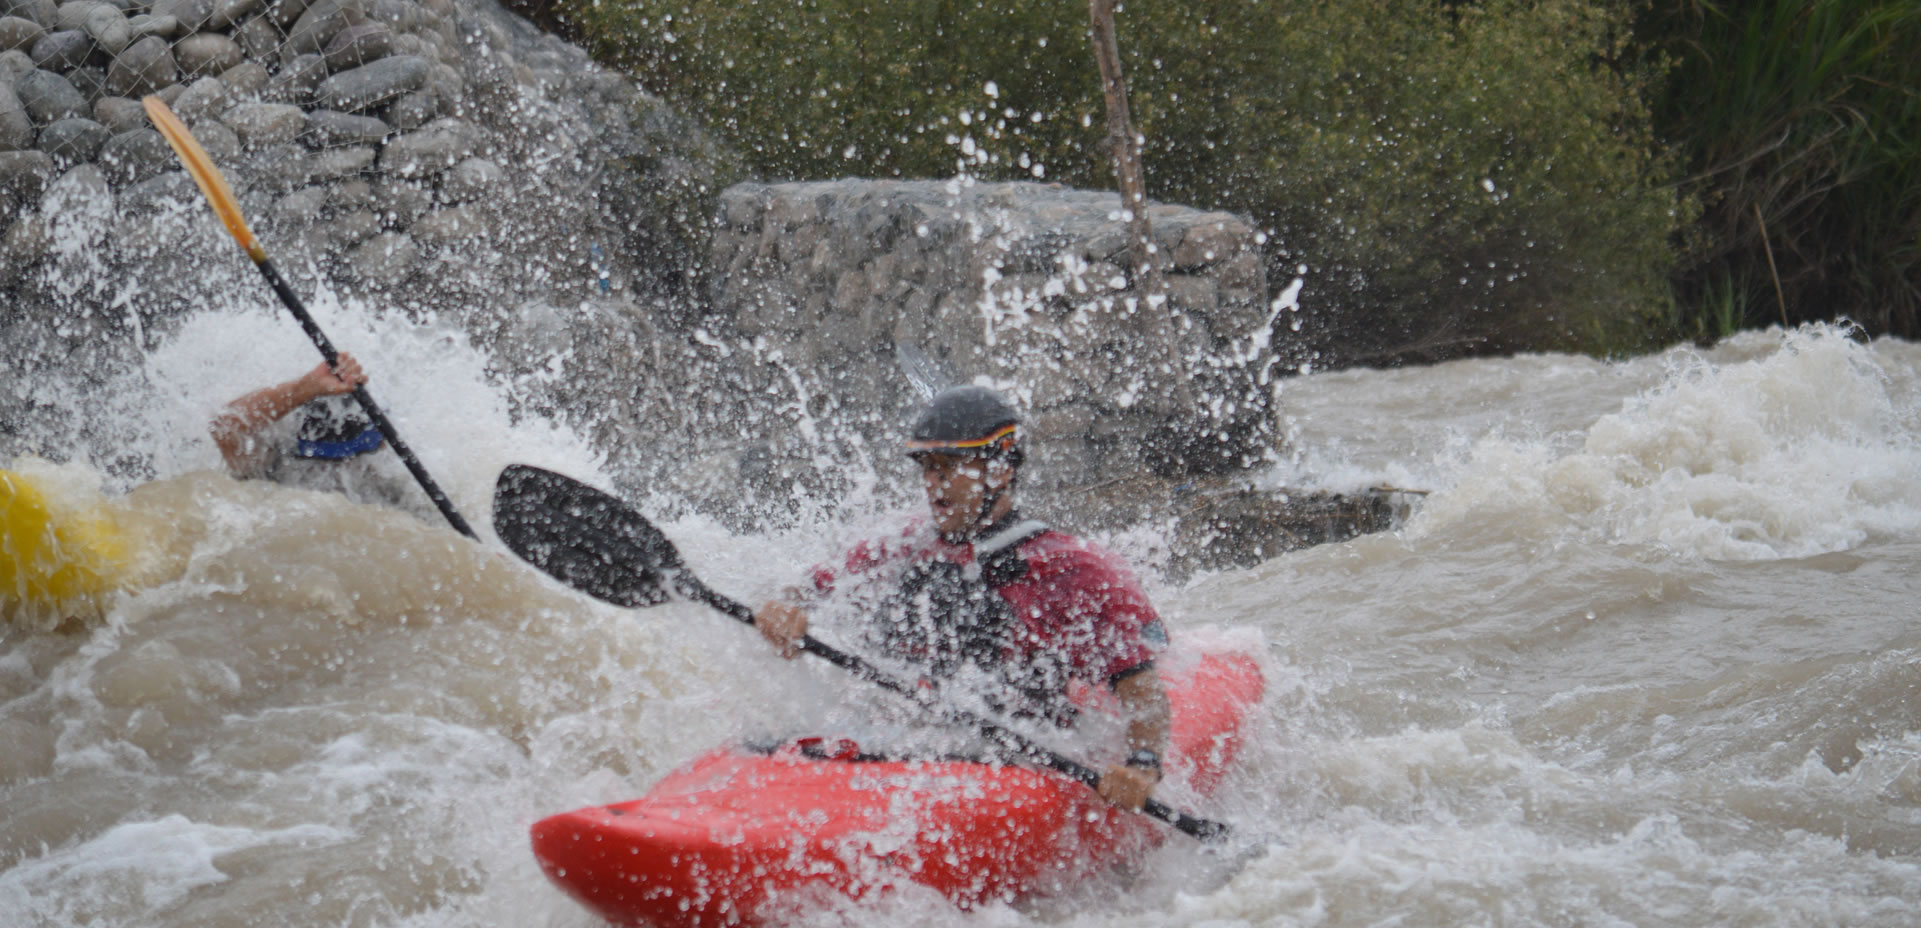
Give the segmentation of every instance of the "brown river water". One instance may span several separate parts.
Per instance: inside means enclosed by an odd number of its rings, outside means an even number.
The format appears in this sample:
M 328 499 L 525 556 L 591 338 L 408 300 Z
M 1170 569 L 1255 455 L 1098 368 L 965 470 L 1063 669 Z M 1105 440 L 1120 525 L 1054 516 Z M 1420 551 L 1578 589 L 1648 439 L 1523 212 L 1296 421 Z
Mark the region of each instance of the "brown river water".
M 1399 529 L 1176 582 L 1158 572 L 1154 527 L 1102 539 L 1137 561 L 1178 647 L 1236 647 L 1260 654 L 1271 687 L 1224 790 L 1196 808 L 1237 826 L 1231 848 L 1208 852 L 1172 839 L 1135 872 L 1056 898 L 963 912 L 914 893 L 809 917 L 818 925 L 1599 926 L 1910 926 L 1921 920 L 1921 346 L 1818 329 L 1764 333 L 1617 363 L 1545 355 L 1291 378 L 1281 390 L 1291 454 L 1267 480 L 1339 490 L 1383 483 L 1429 491 Z M 546 883 L 527 850 L 526 826 L 550 812 L 637 796 L 670 768 L 717 742 L 776 725 L 847 685 L 829 669 L 779 661 L 745 628 L 692 604 L 628 611 L 588 602 L 501 554 L 411 515 L 220 475 L 207 442 L 154 447 L 156 479 L 123 487 L 77 463 L 47 471 L 83 495 L 96 482 L 143 547 L 143 584 L 76 624 L 18 616 L 0 629 L 0 926 L 590 926 L 593 918 Z M 395 408 L 416 387 L 460 410 L 396 411 L 397 420 L 475 524 L 483 524 L 491 475 L 515 459 L 595 477 L 602 465 L 563 427 L 511 424 L 481 361 L 367 324 L 368 364 Z M 189 433 L 222 398 L 304 363 L 298 340 L 264 316 L 220 320 L 220 341 L 257 333 L 261 355 L 232 371 L 215 362 L 215 329 L 190 329 L 155 355 L 146 382 L 182 385 L 144 413 L 155 430 Z M 743 537 L 692 516 L 662 523 L 707 583 L 752 603 L 864 527 L 809 517 L 779 535 Z

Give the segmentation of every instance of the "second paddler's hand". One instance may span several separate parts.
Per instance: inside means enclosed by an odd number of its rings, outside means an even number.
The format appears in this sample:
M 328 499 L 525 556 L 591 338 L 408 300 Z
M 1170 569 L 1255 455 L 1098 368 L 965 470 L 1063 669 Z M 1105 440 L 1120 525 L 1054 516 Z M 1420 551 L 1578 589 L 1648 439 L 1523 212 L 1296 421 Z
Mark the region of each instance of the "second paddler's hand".
M 1095 788 L 1098 794 L 1113 805 L 1132 811 L 1141 810 L 1159 782 L 1160 777 L 1155 770 L 1116 764 L 1109 767 L 1101 776 Z
M 800 654 L 802 639 L 806 636 L 808 627 L 808 615 L 803 607 L 784 600 L 769 600 L 754 615 L 754 625 L 767 640 L 775 645 L 782 657 L 792 659 Z
M 357 359 L 349 353 L 340 352 L 336 363 L 322 362 L 295 382 L 303 403 L 318 397 L 340 395 L 351 392 L 368 381 L 368 377 Z

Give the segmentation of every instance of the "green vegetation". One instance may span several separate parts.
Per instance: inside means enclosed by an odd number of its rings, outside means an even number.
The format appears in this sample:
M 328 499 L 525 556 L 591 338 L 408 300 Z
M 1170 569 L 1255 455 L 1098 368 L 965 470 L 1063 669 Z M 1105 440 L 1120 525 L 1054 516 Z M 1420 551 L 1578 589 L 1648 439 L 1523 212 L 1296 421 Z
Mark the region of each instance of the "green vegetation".
M 1698 0 L 1651 14 L 1641 30 L 1649 47 L 1672 55 L 1678 62 L 1658 107 L 1658 127 L 1689 153 L 1690 189 L 1706 204 L 1699 247 L 1675 277 L 1683 310 L 1674 323 L 1680 335 L 1713 337 L 1725 300 L 1748 305 L 1747 325 L 1850 317 L 1872 332 L 1921 336 L 1921 7 L 1910 0 L 1831 2 L 1780 0 L 1739 5 Z
M 1652 307 L 1662 304 L 1677 235 L 1693 213 L 1669 183 L 1673 161 L 1656 146 L 1643 96 L 1653 75 L 1623 59 L 1628 21 L 1626 5 L 1582 0 L 1496 0 L 1458 9 L 1420 2 L 1223 3 L 1234 22 L 1191 17 L 1163 34 L 1184 44 L 1151 54 L 1175 62 L 1171 80 L 1143 81 L 1143 110 L 1152 114 L 1150 179 L 1166 199 L 1249 210 L 1274 234 L 1277 257 L 1309 267 L 1307 304 L 1339 307 L 1340 323 L 1327 325 L 1319 348 L 1347 359 L 1432 358 L 1490 351 L 1551 348 L 1609 352 L 1641 347 Z M 1228 56 L 1213 48 L 1224 35 L 1260 37 Z M 1169 23 L 1145 11 L 1137 22 Z
M 1161 200 L 1248 213 L 1271 232 L 1268 256 L 1277 287 L 1307 265 L 1307 306 L 1331 308 L 1307 327 L 1323 354 L 1344 361 L 1433 358 L 1506 350 L 1567 349 L 1614 354 L 1779 319 L 1752 208 L 1761 208 L 1795 320 L 1849 313 L 1875 327 L 1865 307 L 1886 304 L 1885 327 L 1913 332 L 1915 303 L 1873 303 L 1891 291 L 1917 297 L 1916 70 L 1912 2 L 1788 3 L 1732 18 L 1706 1 L 1655 13 L 1626 0 L 1492 0 L 1449 6 L 1425 0 L 1133 0 L 1117 20 L 1136 127 L 1146 136 L 1149 195 Z M 644 86 L 700 117 L 770 180 L 856 176 L 1033 178 L 1111 188 L 1102 103 L 1082 0 L 559 0 L 557 17 L 580 29 L 601 58 L 631 70 Z

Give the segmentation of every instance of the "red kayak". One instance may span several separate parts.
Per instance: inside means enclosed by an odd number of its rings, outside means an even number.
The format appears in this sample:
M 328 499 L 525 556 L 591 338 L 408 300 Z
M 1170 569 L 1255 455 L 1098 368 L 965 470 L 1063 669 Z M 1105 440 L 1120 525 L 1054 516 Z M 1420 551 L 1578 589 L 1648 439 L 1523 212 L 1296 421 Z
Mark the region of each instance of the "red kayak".
M 643 798 L 554 815 L 531 826 L 533 850 L 545 874 L 583 905 L 616 924 L 660 927 L 764 924 L 835 894 L 857 899 L 909 883 L 934 888 L 961 906 L 1052 892 L 1140 853 L 1165 838 L 1168 826 L 1111 807 L 1086 786 L 1050 771 L 966 761 L 871 759 L 849 742 L 802 739 L 768 753 L 726 747 L 711 752 L 670 773 Z M 1239 749 L 1241 726 L 1265 686 L 1256 662 L 1244 655 L 1208 655 L 1187 669 L 1163 672 L 1173 711 L 1167 774 L 1204 795 L 1216 787 Z

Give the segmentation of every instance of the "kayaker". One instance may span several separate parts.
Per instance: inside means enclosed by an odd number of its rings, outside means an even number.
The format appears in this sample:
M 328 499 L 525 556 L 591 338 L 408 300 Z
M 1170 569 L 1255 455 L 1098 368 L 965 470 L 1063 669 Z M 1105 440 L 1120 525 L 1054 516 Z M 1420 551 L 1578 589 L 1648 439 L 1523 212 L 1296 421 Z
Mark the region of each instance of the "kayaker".
M 212 421 L 210 431 L 229 471 L 238 479 L 264 479 L 301 488 L 341 493 L 358 502 L 418 510 L 407 480 L 375 465 L 373 454 L 385 445 L 384 438 L 347 394 L 369 380 L 360 363 L 351 354 L 340 352 L 337 366 L 323 362 L 299 377 L 245 394 L 227 405 Z
M 794 587 L 757 610 L 754 623 L 785 657 L 794 657 L 809 625 L 809 608 L 834 589 L 837 575 L 899 570 L 899 590 L 887 599 L 868 638 L 891 656 L 921 665 L 932 683 L 983 672 L 994 684 L 988 700 L 1006 712 L 1072 725 L 1077 711 L 1067 696 L 1070 680 L 1111 688 L 1126 719 L 1125 759 L 1106 768 L 1096 789 L 1102 797 L 1121 807 L 1139 810 L 1159 781 L 1169 722 L 1168 700 L 1153 661 L 1167 640 L 1156 612 L 1122 559 L 1084 540 L 1021 517 L 1016 507 L 1016 483 L 1024 457 L 1018 412 L 998 392 L 977 385 L 947 389 L 933 398 L 912 429 L 906 453 L 920 465 L 932 523 L 915 523 L 898 541 L 860 544 L 846 558 L 843 570 L 818 569 L 810 585 Z

